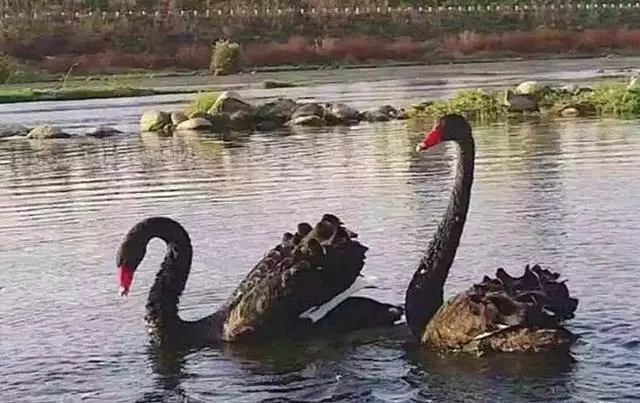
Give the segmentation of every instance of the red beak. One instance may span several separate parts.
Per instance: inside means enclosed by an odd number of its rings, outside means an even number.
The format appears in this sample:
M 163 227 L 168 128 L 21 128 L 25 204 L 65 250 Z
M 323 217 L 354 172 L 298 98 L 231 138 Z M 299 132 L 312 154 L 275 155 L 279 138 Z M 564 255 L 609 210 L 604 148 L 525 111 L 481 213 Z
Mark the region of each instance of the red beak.
M 422 142 L 418 143 L 416 147 L 416 152 L 420 152 L 432 147 L 440 143 L 442 139 L 442 134 L 440 125 L 436 125 L 426 134 Z
M 128 293 L 133 279 L 133 271 L 129 267 L 125 265 L 118 266 L 118 278 L 120 289 L 120 295 L 125 297 Z

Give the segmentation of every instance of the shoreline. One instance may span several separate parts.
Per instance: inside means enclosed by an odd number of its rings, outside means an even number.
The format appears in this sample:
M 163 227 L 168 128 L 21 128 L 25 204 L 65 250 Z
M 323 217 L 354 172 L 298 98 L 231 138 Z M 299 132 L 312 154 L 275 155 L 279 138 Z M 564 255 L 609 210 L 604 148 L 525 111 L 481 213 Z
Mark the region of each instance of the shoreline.
M 30 102 L 53 101 L 67 101 L 97 99 L 110 99 L 132 97 L 141 97 L 158 95 L 187 94 L 194 92 L 191 90 L 170 90 L 146 88 L 138 88 L 126 86 L 71 86 L 73 87 L 36 89 L 30 88 L 20 88 L 5 90 L 0 90 L 0 104 L 9 104 Z
M 285 77 L 279 77 L 277 81 L 290 82 L 297 87 L 306 87 L 314 84 L 302 82 L 296 76 L 287 81 L 286 73 L 360 70 L 371 70 L 389 68 L 448 66 L 476 64 L 489 65 L 493 64 L 530 61 L 591 60 L 624 59 L 632 56 L 609 54 L 595 56 L 583 54 L 564 55 L 560 54 L 546 54 L 534 56 L 467 58 L 463 60 L 454 60 L 446 62 L 399 62 L 389 61 L 377 63 L 355 63 L 329 66 L 321 65 L 287 65 L 256 68 L 240 73 L 217 77 L 207 70 L 180 71 L 162 70 L 133 71 L 126 69 L 106 75 L 85 75 L 67 76 L 65 87 L 60 87 L 60 79 L 52 75 L 49 79 L 35 81 L 7 83 L 0 91 L 0 104 L 26 102 L 98 99 L 196 93 L 202 91 L 219 90 L 232 82 L 239 77 L 256 77 L 249 83 L 257 84 L 272 80 L 258 75 L 284 73 Z M 177 86 L 173 88 L 169 85 L 158 86 L 153 83 L 154 79 L 186 78 L 190 77 L 211 78 L 211 82 L 207 84 L 199 84 L 191 88 L 187 86 Z M 612 74 L 608 77 L 623 77 L 625 73 L 621 72 Z M 146 81 L 152 81 L 143 86 L 136 85 L 136 81 Z
M 525 54 L 517 56 L 472 56 L 449 59 L 444 58 L 433 61 L 399 61 L 387 60 L 365 63 L 353 63 L 338 61 L 332 64 L 285 64 L 277 66 L 263 66 L 249 67 L 238 73 L 225 75 L 227 77 L 258 74 L 263 73 L 278 73 L 316 71 L 370 69 L 403 67 L 435 66 L 504 63 L 527 61 L 566 60 L 588 60 L 608 58 L 640 57 L 640 50 L 636 53 L 624 53 L 603 51 L 599 53 L 583 53 L 565 54 L 559 53 Z M 87 72 L 69 75 L 67 79 L 68 83 L 76 83 L 80 82 L 88 84 L 114 80 L 127 80 L 180 77 L 190 77 L 194 76 L 216 78 L 214 74 L 207 69 L 188 70 L 184 69 L 150 69 L 114 68 L 107 72 L 103 71 Z M 7 82 L 4 86 L 20 88 L 25 84 L 35 85 L 59 82 L 62 75 L 45 72 L 36 72 L 28 79 Z

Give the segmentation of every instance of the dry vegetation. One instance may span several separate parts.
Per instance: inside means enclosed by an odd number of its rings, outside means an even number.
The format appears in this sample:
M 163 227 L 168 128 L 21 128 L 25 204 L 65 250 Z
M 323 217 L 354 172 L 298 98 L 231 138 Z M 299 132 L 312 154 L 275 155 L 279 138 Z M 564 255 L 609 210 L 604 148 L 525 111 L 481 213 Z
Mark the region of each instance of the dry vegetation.
M 463 59 L 558 54 L 600 55 L 613 51 L 629 54 L 640 54 L 640 28 L 640 9 L 622 10 L 601 9 L 597 10 L 564 10 L 529 12 L 499 11 L 462 13 L 453 11 L 437 13 L 419 13 L 415 11 L 400 11 L 389 13 L 332 14 L 234 15 L 188 16 L 133 16 L 53 17 L 4 21 L 0 51 L 23 63 L 54 73 L 64 73 L 74 66 L 74 73 L 108 73 L 121 69 L 208 69 L 212 63 L 212 52 L 218 39 L 227 38 L 241 45 L 240 59 L 243 68 L 290 65 L 319 64 L 323 65 L 388 61 L 437 62 Z

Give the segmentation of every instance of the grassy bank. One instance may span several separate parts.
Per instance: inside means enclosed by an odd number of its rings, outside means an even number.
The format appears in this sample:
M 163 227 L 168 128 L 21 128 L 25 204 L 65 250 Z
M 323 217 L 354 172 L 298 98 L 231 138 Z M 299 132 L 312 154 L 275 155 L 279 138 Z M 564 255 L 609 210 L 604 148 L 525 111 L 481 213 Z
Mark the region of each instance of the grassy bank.
M 91 87 L 68 87 L 56 89 L 33 89 L 29 88 L 0 90 L 0 103 L 9 103 L 39 101 L 76 100 L 104 98 L 110 98 L 131 97 L 155 95 L 187 92 L 185 91 L 173 91 L 149 89 L 145 88 L 121 87 L 97 86 Z
M 321 4 L 309 3 L 304 13 L 299 8 L 284 9 L 281 15 L 263 6 L 236 8 L 232 15 L 228 9 L 216 10 L 155 15 L 138 10 L 131 13 L 81 13 L 76 16 L 70 12 L 46 15 L 40 8 L 36 17 L 10 15 L 2 26 L 1 50 L 31 68 L 55 74 L 65 73 L 74 65 L 73 74 L 109 74 L 126 69 L 151 70 L 200 70 L 208 68 L 211 58 L 211 43 L 218 38 L 228 38 L 242 46 L 242 66 L 247 70 L 308 66 L 328 68 L 338 65 L 375 65 L 389 61 L 405 63 L 434 63 L 519 57 L 529 58 L 552 54 L 598 56 L 613 52 L 628 55 L 640 55 L 640 8 L 624 4 L 623 8 L 591 7 L 574 3 L 552 7 L 539 3 L 536 9 L 492 4 L 488 9 L 472 2 L 465 2 L 474 9 L 428 9 L 428 3 L 422 7 L 382 9 L 356 3 L 338 4 L 349 8 L 321 10 Z
M 471 120 L 487 123 L 492 123 L 525 116 L 548 118 L 559 117 L 590 117 L 640 118 L 640 87 L 631 84 L 627 81 L 611 81 L 597 83 L 589 87 L 577 88 L 573 87 L 553 88 L 541 85 L 535 92 L 520 95 L 517 90 L 509 96 L 505 90 L 463 90 L 446 99 L 425 101 L 408 107 L 407 114 L 414 120 L 434 120 L 446 113 L 462 113 Z M 522 110 L 518 108 L 524 99 L 530 110 Z

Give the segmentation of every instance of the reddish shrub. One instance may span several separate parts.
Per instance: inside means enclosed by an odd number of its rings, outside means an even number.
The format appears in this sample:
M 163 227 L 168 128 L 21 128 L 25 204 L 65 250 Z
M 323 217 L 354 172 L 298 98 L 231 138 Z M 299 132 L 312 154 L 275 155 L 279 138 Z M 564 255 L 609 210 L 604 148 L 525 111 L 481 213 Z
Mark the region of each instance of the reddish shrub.
M 405 61 L 424 60 L 427 56 L 450 60 L 465 56 L 519 54 L 567 53 L 575 51 L 596 53 L 606 49 L 627 49 L 640 47 L 640 29 L 598 29 L 576 30 L 540 29 L 528 32 L 519 31 L 497 34 L 482 34 L 468 31 L 423 42 L 415 41 L 408 37 L 402 37 L 392 41 L 369 35 L 359 35 L 343 38 L 325 38 L 314 43 L 301 36 L 291 36 L 286 43 L 254 43 L 243 46 L 243 63 L 246 67 L 306 64 L 341 61 L 362 62 L 376 60 L 390 60 Z M 78 63 L 73 72 L 128 68 L 155 69 L 177 67 L 189 69 L 204 69 L 210 63 L 211 49 L 210 45 L 189 43 L 167 46 L 158 50 L 139 53 L 129 53 L 111 49 L 105 49 L 98 53 L 79 56 L 69 53 L 45 57 L 38 66 L 53 73 L 64 73 L 73 65 Z M 68 43 L 68 49 L 75 48 L 73 43 Z
M 187 69 L 204 69 L 208 68 L 211 58 L 211 47 L 203 44 L 189 44 L 187 45 L 182 45 L 177 49 L 175 60 L 175 66 Z
M 244 60 L 248 65 L 257 66 L 271 66 L 287 64 L 298 64 L 311 63 L 320 61 L 316 49 L 308 44 L 305 38 L 298 36 L 293 36 L 285 43 L 250 44 L 245 47 L 243 53 Z
M 324 41 L 319 51 L 324 56 L 330 60 L 340 60 L 349 59 L 357 61 L 364 61 L 384 58 L 385 48 L 383 43 L 377 38 L 364 35 L 358 35 L 333 41 Z
M 419 60 L 424 58 L 427 49 L 425 43 L 413 41 L 410 37 L 400 37 L 393 42 L 385 45 L 386 54 L 387 58 L 392 60 L 407 61 Z

